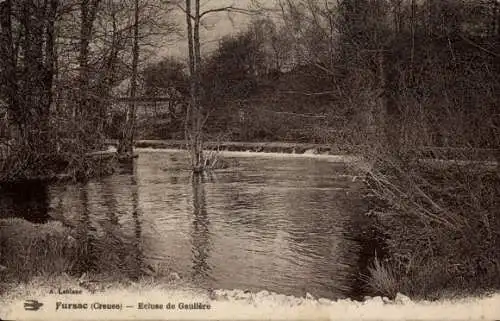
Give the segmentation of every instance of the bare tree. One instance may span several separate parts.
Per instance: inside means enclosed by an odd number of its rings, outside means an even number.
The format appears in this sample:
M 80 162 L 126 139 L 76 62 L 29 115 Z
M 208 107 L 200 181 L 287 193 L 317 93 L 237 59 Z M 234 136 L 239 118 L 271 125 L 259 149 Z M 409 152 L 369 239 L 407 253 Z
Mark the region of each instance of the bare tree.
M 197 172 L 203 170 L 202 163 L 203 165 L 203 151 L 201 109 L 199 98 L 200 86 L 199 79 L 200 55 L 196 52 L 200 49 L 199 36 L 200 12 L 200 5 L 199 0 L 195 0 L 195 16 L 192 15 L 192 7 L 191 0 L 185 0 L 185 9 L 188 38 L 188 63 L 190 75 L 190 101 L 185 122 L 185 133 L 189 146 L 191 158 L 191 163 L 193 170 Z M 193 29 L 193 19 L 195 25 Z
M 169 8 L 169 3 L 159 0 L 122 1 L 118 0 L 78 0 L 78 11 L 70 7 L 64 14 L 64 24 L 61 28 L 63 35 L 61 40 L 60 57 L 62 69 L 59 82 L 62 91 L 66 91 L 66 104 L 71 108 L 72 88 L 64 88 L 64 84 L 72 83 L 76 80 L 78 89 L 77 93 L 78 107 L 75 114 L 79 120 L 76 125 L 81 127 L 81 135 L 91 144 L 101 142 L 104 136 L 105 125 L 109 123 L 109 116 L 117 107 L 113 100 L 113 94 L 119 91 L 115 87 L 126 82 L 131 84 L 135 83 L 135 97 L 139 88 L 137 74 L 144 59 L 144 54 L 139 55 L 139 51 L 145 48 L 159 46 L 155 42 L 156 38 L 163 38 L 175 32 L 175 24 L 168 20 Z M 136 112 L 127 108 L 124 112 L 125 120 L 118 130 L 122 141 L 130 140 L 131 126 L 136 126 L 129 121 Z M 79 51 L 76 57 L 74 52 L 75 38 L 77 42 Z M 78 75 L 76 79 L 72 67 L 76 62 Z M 72 22 L 76 17 L 80 23 L 77 27 Z M 135 99 L 130 99 L 129 108 Z M 127 81 L 135 76 L 135 81 Z M 80 30 L 78 34 L 71 31 Z
M 55 35 L 54 30 L 58 0 L 52 0 L 34 3 L 30 1 L 24 1 L 16 3 L 5 1 L 0 4 L 1 35 L 0 53 L 2 77 L 1 94 L 6 97 L 7 105 L 20 132 L 20 140 L 34 150 L 43 150 L 48 148 L 49 138 L 49 115 L 52 102 L 52 85 L 54 73 L 55 54 L 54 49 Z
M 202 19 L 209 14 L 221 12 L 250 14 L 258 12 L 230 5 L 223 7 L 209 9 L 201 11 L 200 0 L 185 0 L 185 8 L 180 7 L 185 13 L 187 30 L 188 50 L 188 63 L 190 75 L 190 103 L 186 114 L 185 129 L 185 135 L 191 158 L 191 165 L 194 172 L 203 172 L 208 166 L 209 160 L 204 157 L 203 151 L 204 145 L 203 128 L 208 116 L 201 100 L 202 94 L 201 78 L 202 62 L 200 35 L 200 28 L 202 24 Z
M 136 111 L 136 103 L 135 99 L 137 91 L 138 64 L 139 60 L 139 0 L 134 0 L 134 21 L 133 28 L 132 69 L 130 89 L 130 97 L 131 99 L 127 113 L 125 129 L 123 135 L 118 151 L 120 154 L 127 155 L 131 155 L 133 151 L 133 144 L 135 127 Z
M 77 115 L 77 120 L 83 122 L 84 120 L 95 119 L 96 115 L 91 99 L 90 82 L 89 57 L 89 47 L 92 40 L 94 23 L 99 7 L 101 0 L 82 0 L 80 4 L 80 33 L 79 54 L 78 58 L 79 66 L 79 97 Z M 84 132 L 84 135 L 93 135 L 95 132 L 93 126 Z M 95 126 L 95 120 L 93 123 Z
M 12 27 L 12 0 L 7 0 L 0 3 L 0 25 L 1 29 L 0 38 L 0 58 L 2 62 L 0 65 L 0 75 L 1 79 L 0 84 L 0 92 L 5 100 L 9 110 L 16 115 L 15 120 L 18 121 L 21 119 L 20 114 L 20 109 L 18 98 L 18 87 L 16 71 L 16 58 L 14 46 L 14 39 Z

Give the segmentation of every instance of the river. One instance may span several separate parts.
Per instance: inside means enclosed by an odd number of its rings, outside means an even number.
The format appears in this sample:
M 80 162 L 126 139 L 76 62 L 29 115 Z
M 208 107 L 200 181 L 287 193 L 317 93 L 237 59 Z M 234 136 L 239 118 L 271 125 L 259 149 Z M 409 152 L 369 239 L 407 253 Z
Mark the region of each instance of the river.
M 33 183 L 3 187 L 0 199 L 0 214 L 2 218 L 16 215 L 39 225 L 52 220 L 60 220 L 76 228 L 76 241 L 86 243 L 85 251 L 80 252 L 78 259 L 80 271 L 121 272 L 124 278 L 136 278 L 146 270 L 156 274 L 159 269 L 175 271 L 183 278 L 201 287 L 257 291 L 264 290 L 299 296 L 309 293 L 315 296 L 333 299 L 358 296 L 361 292 L 359 275 L 373 251 L 373 243 L 360 239 L 364 221 L 362 213 L 366 210 L 361 191 L 362 183 L 354 179 L 354 172 L 346 163 L 327 157 L 278 155 L 272 156 L 255 153 L 228 153 L 226 157 L 232 167 L 204 176 L 194 176 L 186 169 L 187 155 L 182 151 L 139 150 L 139 156 L 132 164 L 124 165 L 116 174 L 82 184 L 53 184 Z

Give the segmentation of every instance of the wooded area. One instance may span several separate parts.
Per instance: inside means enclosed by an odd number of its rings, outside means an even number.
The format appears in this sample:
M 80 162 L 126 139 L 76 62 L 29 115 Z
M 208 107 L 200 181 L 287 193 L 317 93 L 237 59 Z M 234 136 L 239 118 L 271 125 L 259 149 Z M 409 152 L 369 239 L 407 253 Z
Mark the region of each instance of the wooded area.
M 393 151 L 413 150 L 415 146 L 498 148 L 499 106 L 499 4 L 497 0 L 447 1 L 427 1 L 347 0 L 341 1 L 287 0 L 253 2 L 250 8 L 231 6 L 203 9 L 198 1 L 131 0 L 15 1 L 1 1 L 1 100 L 4 107 L 2 151 L 14 155 L 47 155 L 57 158 L 63 153 L 80 154 L 100 148 L 104 139 L 112 132 L 121 138 L 120 152 L 130 155 L 133 138 L 137 134 L 146 139 L 186 138 L 194 155 L 193 169 L 203 164 L 201 149 L 206 138 L 220 137 L 229 140 L 307 142 L 352 146 L 390 144 Z M 224 37 L 214 51 L 202 53 L 200 32 L 205 17 L 222 13 L 251 16 L 247 30 Z M 135 126 L 136 95 L 152 97 L 171 97 L 178 110 L 169 114 L 176 119 L 155 138 L 142 135 L 156 125 L 154 120 Z M 157 63 L 146 59 L 162 46 L 165 37 L 182 34 L 188 43 L 187 60 L 168 56 Z M 128 111 L 117 112 L 114 108 L 114 96 L 130 96 Z M 185 16 L 185 25 L 173 22 L 172 13 L 180 10 Z M 142 47 L 148 48 L 147 58 L 141 59 Z M 114 116 L 115 124 L 108 128 Z
M 499 116 L 498 103 L 498 3 L 494 1 L 445 2 L 361 1 L 343 1 L 338 5 L 332 2 L 304 1 L 278 1 L 278 13 L 274 10 L 272 18 L 266 17 L 263 10 L 251 11 L 252 21 L 246 31 L 223 39 L 215 51 L 201 59 L 199 76 L 201 103 L 205 114 L 210 114 L 204 127 L 208 135 L 224 134 L 228 140 L 317 142 L 350 145 L 372 145 L 387 141 L 396 150 L 418 146 L 497 148 Z M 148 68 L 148 74 L 161 73 L 164 78 L 146 77 L 145 86 L 155 91 L 174 87 L 181 91 L 189 87 L 188 78 L 175 58 L 167 58 L 161 62 Z M 165 78 L 168 64 L 177 72 Z M 180 138 L 172 133 L 157 139 Z
M 134 98 L 137 86 L 140 46 L 150 46 L 150 42 L 173 33 L 176 26 L 167 20 L 171 8 L 161 1 L 134 1 L 93 0 L 71 1 L 46 0 L 20 1 L 10 0 L 0 2 L 1 36 L 0 51 L 0 103 L 2 115 L 1 166 L 2 180 L 14 180 L 40 176 L 44 177 L 68 168 L 78 172 L 86 161 L 85 156 L 88 152 L 101 149 L 105 138 L 104 133 L 114 89 L 126 79 L 131 79 L 128 95 Z M 131 103 L 124 123 L 120 128 L 123 145 L 120 149 L 121 154 L 130 154 L 133 137 L 135 103 Z

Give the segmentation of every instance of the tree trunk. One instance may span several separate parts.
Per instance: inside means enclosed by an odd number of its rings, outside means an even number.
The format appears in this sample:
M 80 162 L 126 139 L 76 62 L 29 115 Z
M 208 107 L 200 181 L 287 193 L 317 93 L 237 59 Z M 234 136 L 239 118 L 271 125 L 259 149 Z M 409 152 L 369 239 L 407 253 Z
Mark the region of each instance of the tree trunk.
M 104 132 L 105 124 L 108 120 L 108 106 L 112 105 L 111 92 L 116 75 L 116 70 L 119 52 L 123 49 L 124 38 L 120 36 L 116 22 L 116 18 L 114 15 L 112 23 L 113 27 L 111 44 L 109 46 L 109 55 L 104 59 L 106 62 L 100 81 L 97 85 L 96 92 L 98 92 L 99 96 L 96 103 L 98 106 L 98 111 L 99 115 L 97 131 L 100 132 Z
M 203 171 L 204 164 L 203 149 L 203 111 L 201 103 L 201 94 L 200 71 L 201 64 L 200 23 L 201 18 L 200 11 L 200 0 L 195 0 L 194 16 L 192 15 L 191 0 L 186 0 L 186 20 L 187 24 L 188 40 L 190 80 L 190 103 L 187 110 L 185 126 L 185 136 L 190 152 L 192 169 L 196 172 Z
M 55 58 L 54 49 L 55 37 L 54 28 L 58 0 L 47 0 L 42 2 L 23 1 L 20 20 L 24 34 L 22 45 L 23 53 L 23 70 L 20 93 L 22 96 L 18 98 L 19 105 L 22 115 L 21 135 L 26 146 L 30 151 L 46 153 L 50 151 L 49 123 L 52 100 L 52 90 Z
M 79 65 L 79 107 L 77 110 L 77 121 L 84 121 L 83 113 L 88 110 L 88 103 L 89 105 L 88 96 L 89 75 L 88 66 L 89 46 L 92 27 L 92 22 L 89 21 L 89 10 L 90 0 L 82 0 L 81 5 L 81 21 L 80 36 L 79 59 L 78 57 Z
M 133 153 L 133 146 L 135 126 L 136 110 L 136 103 L 135 99 L 137 90 L 137 79 L 139 55 L 139 45 L 138 41 L 139 35 L 139 0 L 135 0 L 134 19 L 134 24 L 133 28 L 134 32 L 133 45 L 133 50 L 132 71 L 130 89 L 130 96 L 131 100 L 129 104 L 127 115 L 127 122 L 123 137 L 118 150 L 119 154 L 130 157 Z
M 58 4 L 58 0 L 47 0 L 45 6 L 46 17 L 45 32 L 45 60 L 43 68 L 44 72 L 43 77 L 43 91 L 40 108 L 42 133 L 44 133 L 43 138 L 47 147 L 50 142 L 49 132 L 50 130 L 50 111 L 53 100 L 52 88 L 54 80 L 56 55 L 55 50 L 55 28 L 54 28 Z
M 202 151 L 203 153 L 202 124 L 203 120 L 200 97 L 201 92 L 200 75 L 201 56 L 200 47 L 200 34 L 199 30 L 200 24 L 200 0 L 195 0 L 195 11 L 194 32 L 193 37 L 195 61 L 195 70 L 193 82 L 194 82 L 194 116 L 193 120 L 195 128 L 194 129 L 195 139 L 193 143 L 195 147 L 195 155 L 196 167 L 198 170 L 202 166 L 203 160 Z
M 90 86 L 89 55 L 89 47 L 92 37 L 93 23 L 95 19 L 99 5 L 101 0 L 82 0 L 80 8 L 81 17 L 80 34 L 80 41 L 78 63 L 79 61 L 79 88 L 78 107 L 76 115 L 76 119 L 80 124 L 89 125 L 84 135 L 95 134 L 93 129 L 96 116 L 91 103 L 90 90 Z
M 491 31 L 492 37 L 496 37 L 498 41 L 499 39 L 500 41 L 500 2 L 497 0 L 492 0 L 492 15 L 493 17 L 492 22 L 492 26 Z
M 9 111 L 13 116 L 14 121 L 20 126 L 22 117 L 18 97 L 18 87 L 16 71 L 16 65 L 14 53 L 14 48 L 12 26 L 12 0 L 7 0 L 0 3 L 0 61 L 3 61 L 0 64 L 0 92 L 4 94 L 6 98 L 7 107 Z

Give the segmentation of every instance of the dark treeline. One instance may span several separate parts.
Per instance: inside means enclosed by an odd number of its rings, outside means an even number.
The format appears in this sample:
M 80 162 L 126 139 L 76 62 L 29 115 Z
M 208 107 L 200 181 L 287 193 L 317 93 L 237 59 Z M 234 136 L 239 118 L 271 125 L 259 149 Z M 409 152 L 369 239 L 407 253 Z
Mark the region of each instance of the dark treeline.
M 497 1 L 347 1 L 280 0 L 273 11 L 262 9 L 244 12 L 253 16 L 247 30 L 222 39 L 215 50 L 200 57 L 198 76 L 201 88 L 197 93 L 204 130 L 211 139 L 329 143 L 347 147 L 378 144 L 386 140 L 395 149 L 425 146 L 496 148 L 498 144 L 499 46 L 499 6 Z M 179 58 L 167 58 L 157 63 L 148 63 L 148 50 L 155 41 L 177 32 L 168 14 L 179 3 L 149 0 L 137 1 L 138 22 L 134 23 L 135 1 L 11 1 L 1 2 L 1 63 L 2 153 L 13 152 L 54 155 L 61 151 L 79 154 L 99 148 L 105 138 L 131 138 L 132 110 L 155 111 L 152 117 L 139 117 L 138 138 L 184 139 L 187 112 L 191 96 L 190 65 Z M 169 97 L 169 102 L 145 103 L 116 103 L 112 98 L 117 96 Z M 137 55 L 134 69 L 134 51 Z
M 203 102 L 209 115 L 206 130 L 214 135 L 221 134 L 232 140 L 269 140 L 315 142 L 355 145 L 378 142 L 383 135 L 397 149 L 416 145 L 430 146 L 494 148 L 498 146 L 499 34 L 498 2 L 494 1 L 418 1 L 342 1 L 337 4 L 304 1 L 279 1 L 281 12 L 278 18 L 255 16 L 247 31 L 223 39 L 216 50 L 204 58 L 202 74 Z M 165 74 L 165 66 L 173 64 L 169 76 L 161 76 L 163 80 L 146 75 L 145 90 L 151 92 L 160 87 L 172 89 L 171 83 L 184 79 L 183 88 L 187 88 L 187 77 L 174 59 L 168 58 L 163 62 L 149 67 L 147 74 Z M 164 132 L 156 138 L 178 138 L 173 125 L 170 131 Z
M 61 171 L 82 173 L 90 170 L 86 152 L 101 149 L 114 89 L 126 79 L 136 78 L 139 61 L 139 46 L 144 46 L 143 55 L 148 55 L 147 49 L 154 38 L 174 33 L 174 25 L 165 20 L 171 8 L 165 8 L 162 1 L 77 0 L 73 1 L 45 0 L 9 0 L 0 2 L 0 112 L 2 116 L 0 148 L 1 180 L 13 180 L 36 177 L 45 177 Z M 130 125 L 123 125 L 121 129 L 123 137 L 130 137 Z M 133 117 L 127 117 L 128 124 Z

